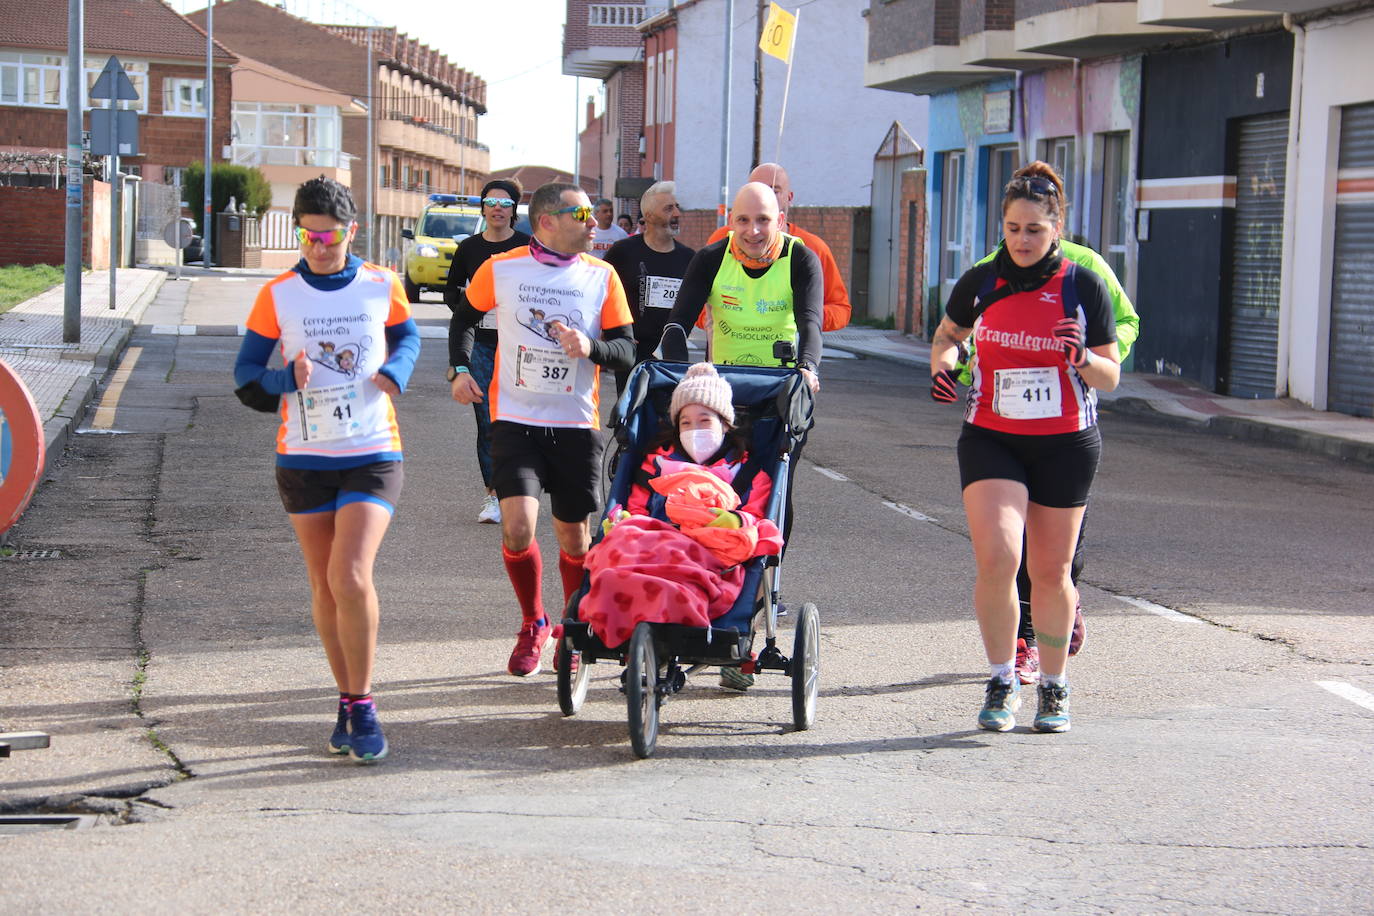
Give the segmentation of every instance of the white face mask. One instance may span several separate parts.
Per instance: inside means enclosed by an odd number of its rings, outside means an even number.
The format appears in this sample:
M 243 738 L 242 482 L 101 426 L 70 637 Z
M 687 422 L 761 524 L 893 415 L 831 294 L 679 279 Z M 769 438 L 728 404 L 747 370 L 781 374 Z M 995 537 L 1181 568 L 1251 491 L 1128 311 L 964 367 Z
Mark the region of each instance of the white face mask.
M 684 448 L 694 461 L 699 464 L 703 463 L 720 449 L 724 440 L 724 430 L 717 428 L 707 428 L 681 431 L 679 437 Z

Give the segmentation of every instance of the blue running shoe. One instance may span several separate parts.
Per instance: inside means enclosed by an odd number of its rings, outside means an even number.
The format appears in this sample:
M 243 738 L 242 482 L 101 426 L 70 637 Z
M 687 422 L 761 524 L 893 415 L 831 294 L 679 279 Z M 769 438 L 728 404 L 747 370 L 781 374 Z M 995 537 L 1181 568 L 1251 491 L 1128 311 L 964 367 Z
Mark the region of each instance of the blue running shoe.
M 1036 731 L 1050 733 L 1060 733 L 1069 731 L 1071 727 L 1069 708 L 1070 687 L 1066 684 L 1049 686 L 1042 684 L 1038 687 L 1039 700 L 1038 711 L 1032 724 Z
M 985 700 L 978 717 L 978 727 L 988 730 L 1003 732 L 1013 729 L 1015 722 L 1014 714 L 1021 704 L 1020 682 L 1013 674 L 1012 681 L 1005 682 L 995 677 L 988 681 L 985 690 Z
M 351 728 L 349 754 L 353 760 L 362 763 L 374 762 L 385 757 L 388 752 L 388 747 L 377 719 L 375 704 L 371 702 L 356 702 L 351 705 L 349 715 Z
M 344 701 L 340 699 L 336 724 L 328 744 L 328 752 L 333 755 L 343 755 L 348 753 L 350 749 L 349 720 L 349 705 Z

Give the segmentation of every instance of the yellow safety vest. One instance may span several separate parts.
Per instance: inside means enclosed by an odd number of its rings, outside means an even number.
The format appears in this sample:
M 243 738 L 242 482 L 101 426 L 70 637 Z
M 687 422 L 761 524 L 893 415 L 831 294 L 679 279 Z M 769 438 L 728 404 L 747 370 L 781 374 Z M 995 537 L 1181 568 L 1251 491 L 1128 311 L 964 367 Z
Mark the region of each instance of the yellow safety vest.
M 727 237 L 727 248 L 707 299 L 708 358 L 712 363 L 726 364 L 773 366 L 779 363 L 773 353 L 773 343 L 780 340 L 798 341 L 790 263 L 793 246 L 803 244 L 799 238 L 785 234 L 780 255 L 758 279 L 748 276 L 742 264 L 727 250 L 733 239 L 732 231 Z

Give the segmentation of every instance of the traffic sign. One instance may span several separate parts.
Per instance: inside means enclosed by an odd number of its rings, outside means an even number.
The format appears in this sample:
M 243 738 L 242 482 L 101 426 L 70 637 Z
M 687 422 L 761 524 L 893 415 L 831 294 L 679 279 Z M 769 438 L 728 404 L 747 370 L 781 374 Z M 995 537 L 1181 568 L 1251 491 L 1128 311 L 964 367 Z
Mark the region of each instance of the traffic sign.
M 140 98 L 131 81 L 116 56 L 112 55 L 89 92 L 89 98 L 95 100 L 106 100 L 110 99 L 132 101 Z
M 183 217 L 176 220 L 171 221 L 163 228 L 163 239 L 168 246 L 177 249 L 184 249 L 190 245 L 194 232 L 194 223 L 191 219 Z
M 0 533 L 9 529 L 24 511 L 38 484 L 44 464 L 45 448 L 44 430 L 37 408 L 24 382 L 4 361 L 0 359 Z
M 117 155 L 121 157 L 139 155 L 139 130 L 138 111 L 113 109 L 115 121 L 115 136 L 112 141 L 110 127 L 112 110 L 107 108 L 94 108 L 90 110 L 91 122 L 91 152 L 98 156 Z

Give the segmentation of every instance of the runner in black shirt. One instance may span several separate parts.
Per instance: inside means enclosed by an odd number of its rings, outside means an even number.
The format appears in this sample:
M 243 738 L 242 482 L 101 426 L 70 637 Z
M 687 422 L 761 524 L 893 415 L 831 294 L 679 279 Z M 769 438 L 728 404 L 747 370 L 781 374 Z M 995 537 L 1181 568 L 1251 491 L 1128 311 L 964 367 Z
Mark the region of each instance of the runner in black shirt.
M 677 289 L 695 251 L 675 240 L 680 228 L 681 209 L 675 196 L 675 184 L 669 180 L 653 184 L 640 198 L 644 232 L 615 243 L 603 257 L 617 272 L 625 289 L 634 323 L 634 336 L 637 342 L 636 362 L 651 358 L 657 349 L 665 323 L 675 301 Z M 629 371 L 616 372 L 617 392 L 623 391 Z
M 466 300 L 465 288 L 482 263 L 494 255 L 529 244 L 529 236 L 512 228 L 516 205 L 523 194 L 519 182 L 499 179 L 488 182 L 482 193 L 482 211 L 486 227 L 481 234 L 470 236 L 459 244 L 450 266 L 444 293 L 445 302 L 455 314 L 450 326 L 449 343 L 449 365 L 446 376 L 452 387 L 459 375 L 469 371 L 484 393 L 489 387 L 492 379 L 498 334 L 493 320 L 468 330 L 466 342 L 458 326 L 457 313 Z M 491 420 L 486 399 L 472 404 L 477 424 L 477 453 L 487 497 L 478 517 L 480 522 L 497 524 L 501 522 L 499 505 L 492 487 L 492 467 L 490 453 Z M 459 366 L 458 353 L 471 352 L 470 360 Z

